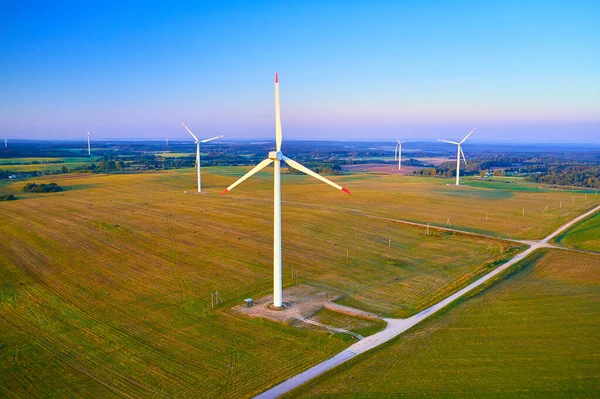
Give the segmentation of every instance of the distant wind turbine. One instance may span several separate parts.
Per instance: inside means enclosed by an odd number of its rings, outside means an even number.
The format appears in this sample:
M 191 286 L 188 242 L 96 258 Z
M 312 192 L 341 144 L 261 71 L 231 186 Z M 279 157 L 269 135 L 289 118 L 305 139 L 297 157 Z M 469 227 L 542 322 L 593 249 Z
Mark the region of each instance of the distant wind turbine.
M 464 153 L 461 147 L 461 146 L 467 139 L 476 129 L 477 128 L 473 128 L 460 142 L 455 142 L 446 140 L 438 139 L 438 141 L 449 143 L 457 145 L 457 157 L 456 186 L 460 185 L 460 160 L 461 154 L 466 166 L 467 162 Z
M 205 143 L 217 139 L 224 137 L 225 136 L 221 135 L 206 139 L 199 141 L 198 139 L 184 123 L 182 123 L 183 126 L 189 133 L 194 139 L 196 146 L 196 163 L 195 167 L 197 168 L 197 173 L 198 191 L 200 194 L 201 190 L 201 175 L 200 154 L 200 143 Z
M 268 158 L 258 164 L 242 177 L 225 189 L 221 194 L 225 194 L 230 191 L 245 180 L 272 163 L 274 163 L 274 237 L 273 260 L 273 285 L 274 289 L 273 298 L 273 306 L 280 309 L 283 306 L 282 297 L 282 265 L 281 242 L 281 188 L 280 173 L 281 161 L 285 161 L 290 166 L 330 185 L 337 189 L 350 194 L 350 191 L 335 183 L 321 176 L 293 160 L 282 154 L 281 150 L 282 136 L 279 95 L 278 75 L 276 73 L 275 78 L 275 105 L 276 127 L 276 151 L 269 152 Z
M 9 146 L 7 144 L 7 138 L 5 138 L 5 147 Z
M 90 134 L 89 130 L 87 130 L 87 134 L 88 148 L 88 155 L 91 156 L 91 147 L 90 138 Z
M 397 141 L 398 142 L 395 149 L 395 160 L 398 160 L 398 170 L 402 169 L 401 168 L 402 147 L 402 143 L 403 144 L 406 142 L 401 142 L 398 138 Z

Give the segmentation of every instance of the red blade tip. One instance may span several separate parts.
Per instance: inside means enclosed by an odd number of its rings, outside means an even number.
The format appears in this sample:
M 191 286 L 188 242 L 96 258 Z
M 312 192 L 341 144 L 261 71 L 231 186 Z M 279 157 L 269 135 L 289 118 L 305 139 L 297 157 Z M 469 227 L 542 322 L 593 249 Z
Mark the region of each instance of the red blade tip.
M 221 193 L 221 195 L 223 195 L 227 193 L 228 191 L 227 187 L 226 189 L 224 189 Z
M 276 73 L 275 78 L 275 82 L 278 83 L 278 73 Z
M 351 193 L 348 189 L 344 188 L 342 188 L 342 191 L 348 194 L 352 194 Z

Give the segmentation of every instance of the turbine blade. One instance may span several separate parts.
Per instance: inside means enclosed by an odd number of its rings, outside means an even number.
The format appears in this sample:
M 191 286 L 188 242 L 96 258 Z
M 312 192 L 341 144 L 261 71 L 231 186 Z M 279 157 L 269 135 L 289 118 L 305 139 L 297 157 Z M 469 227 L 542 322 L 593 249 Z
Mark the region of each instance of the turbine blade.
M 279 88 L 278 78 L 278 74 L 276 72 L 275 79 L 275 100 L 276 122 L 276 150 L 279 151 L 281 150 L 282 134 L 281 122 L 280 111 Z
M 466 166 L 467 162 L 467 161 L 464 154 L 462 147 L 461 146 L 460 150 L 462 157 L 465 163 Z
M 460 140 L 460 144 L 464 143 L 468 138 L 476 129 L 477 128 L 473 128 L 462 140 L 461 142 Z
M 200 141 L 200 143 L 203 143 L 211 141 L 217 139 L 225 137 L 222 135 L 218 135 L 220 136 L 217 136 Z
M 183 126 L 189 133 L 194 139 L 196 143 L 199 141 L 198 139 L 184 123 L 182 123 Z
M 395 147 L 394 156 L 394 160 L 397 160 L 398 158 L 398 143 Z
M 267 166 L 273 162 L 273 160 L 267 158 L 258 164 L 252 169 L 239 179 L 224 190 L 220 193 L 222 194 L 226 194 L 229 190 L 230 191 L 238 185 L 253 175 Z
M 440 139 L 436 139 L 439 141 L 453 144 L 458 145 L 460 144 L 457 142 L 445 140 Z
M 350 194 L 350 191 L 339 185 L 314 172 L 295 161 L 285 156 L 282 156 L 282 159 L 290 166 L 323 182 L 331 186 L 348 194 Z

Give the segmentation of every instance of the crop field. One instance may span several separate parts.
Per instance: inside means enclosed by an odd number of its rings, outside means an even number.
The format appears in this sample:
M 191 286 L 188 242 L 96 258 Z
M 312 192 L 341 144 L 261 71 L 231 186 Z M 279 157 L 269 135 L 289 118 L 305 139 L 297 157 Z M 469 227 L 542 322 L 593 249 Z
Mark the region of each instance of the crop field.
M 467 231 L 476 232 L 500 237 L 518 239 L 542 239 L 561 225 L 600 203 L 600 197 L 592 192 L 551 189 L 524 182 L 504 183 L 492 181 L 465 181 L 466 185 L 458 187 L 452 185 L 453 179 L 430 178 L 396 175 L 377 175 L 360 173 L 335 177 L 336 182 L 345 186 L 352 192 L 353 196 L 351 200 L 338 196 L 327 200 L 327 206 L 333 211 L 345 209 L 350 200 L 352 211 L 358 214 L 400 219 L 439 226 L 444 226 L 449 221 L 452 227 Z M 288 200 L 289 205 L 313 203 L 311 199 L 314 195 L 312 188 L 322 184 L 304 176 L 297 175 L 284 177 L 284 194 L 287 189 L 285 182 L 294 179 L 304 179 L 303 184 L 308 186 Z M 254 190 L 260 182 L 248 182 L 249 190 Z
M 554 239 L 554 243 L 565 247 L 582 250 L 596 252 L 600 253 L 600 214 L 596 214 L 579 223 L 576 226 L 561 234 Z
M 3 377 L 0 396 L 19 396 L 31 391 L 50 396 L 83 396 L 182 397 L 205 396 L 248 397 L 340 351 L 350 342 L 328 333 L 282 325 L 234 314 L 229 309 L 248 297 L 259 297 L 272 292 L 272 190 L 267 173 L 224 197 L 217 194 L 245 169 L 241 168 L 209 168 L 203 177 L 205 194 L 183 194 L 194 189 L 194 170 L 153 173 L 108 175 L 70 174 L 36 178 L 35 183 L 55 181 L 65 189 L 59 193 L 27 193 L 19 191 L 22 181 L 3 184 L 3 193 L 14 193 L 19 200 L 0 204 L 0 346 L 0 372 Z M 424 235 L 423 229 L 328 209 L 334 200 L 350 211 L 357 196 L 345 196 L 325 185 L 313 185 L 303 176 L 285 176 L 283 198 L 304 204 L 283 205 L 284 285 L 292 284 L 291 267 L 298 271 L 300 282 L 345 295 L 344 304 L 391 315 L 407 316 L 439 300 L 490 269 L 519 248 L 519 244 L 453 234 Z M 211 311 L 210 294 L 217 290 L 226 303 Z
M 161 184 L 154 184 L 143 190 L 144 176 L 127 176 L 130 180 L 114 176 L 64 176 L 56 180 L 68 189 L 58 195 L 26 196 L 24 192 L 14 206 L 1 206 L 0 288 L 0 371 L 3 376 L 0 391 L 1 397 L 20 397 L 28 392 L 36 396 L 77 397 L 179 397 L 212 396 L 243 397 L 262 390 L 270 381 L 284 378 L 339 351 L 346 343 L 327 334 L 301 330 L 260 320 L 237 318 L 227 311 L 240 292 L 261 292 L 270 286 L 270 274 L 257 265 L 237 260 L 232 251 L 234 239 L 223 230 L 214 229 L 216 225 L 202 226 L 203 207 L 195 204 L 200 197 L 187 196 L 188 212 L 175 204 L 183 195 L 181 189 L 173 200 L 167 196 L 160 205 L 151 191 L 161 188 Z M 211 313 L 209 293 L 217 290 L 229 301 L 217 311 Z M 172 176 L 153 176 L 160 179 Z
M 524 265 L 522 270 L 514 270 L 494 285 L 461 301 L 450 309 L 432 317 L 396 339 L 337 368 L 287 395 L 288 398 L 311 397 L 334 397 L 338 398 L 363 397 L 468 397 L 479 398 L 534 397 L 596 397 L 600 389 L 598 361 L 600 348 L 600 256 L 554 250 L 549 250 Z

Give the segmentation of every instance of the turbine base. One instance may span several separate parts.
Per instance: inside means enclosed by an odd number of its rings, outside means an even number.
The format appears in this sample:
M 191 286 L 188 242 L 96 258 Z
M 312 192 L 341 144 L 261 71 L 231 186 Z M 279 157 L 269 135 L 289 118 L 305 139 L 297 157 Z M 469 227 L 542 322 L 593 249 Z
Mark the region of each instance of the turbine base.
M 277 311 L 282 311 L 288 309 L 291 305 L 292 304 L 283 302 L 281 307 L 278 307 L 274 306 L 274 303 L 268 303 L 265 307 L 270 310 Z

